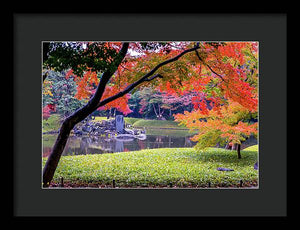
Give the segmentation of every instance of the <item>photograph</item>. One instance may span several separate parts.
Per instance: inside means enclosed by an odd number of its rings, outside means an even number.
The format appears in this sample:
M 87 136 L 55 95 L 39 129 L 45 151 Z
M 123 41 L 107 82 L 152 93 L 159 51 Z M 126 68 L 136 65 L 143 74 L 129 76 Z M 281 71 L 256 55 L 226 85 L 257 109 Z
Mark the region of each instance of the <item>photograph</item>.
M 173 41 L 41 41 L 41 54 L 42 132 L 42 169 L 41 188 L 46 189 L 171 189 L 259 189 L 259 129 L 258 125 L 259 115 L 259 41 Z

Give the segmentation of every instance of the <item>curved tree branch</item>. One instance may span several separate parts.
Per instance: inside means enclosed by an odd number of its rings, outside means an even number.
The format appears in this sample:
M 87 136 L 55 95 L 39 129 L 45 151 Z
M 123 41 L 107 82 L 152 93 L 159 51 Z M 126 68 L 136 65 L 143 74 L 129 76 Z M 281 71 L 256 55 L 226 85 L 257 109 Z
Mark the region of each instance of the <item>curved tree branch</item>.
M 84 119 L 97 108 L 97 104 L 101 99 L 104 92 L 107 84 L 118 67 L 124 58 L 127 52 L 129 45 L 129 43 L 123 43 L 123 45 L 121 49 L 117 58 L 116 57 L 113 64 L 114 68 L 113 68 L 109 71 L 104 72 L 99 83 L 95 93 L 93 96 L 85 106 L 78 110 L 74 113 L 67 119 L 71 120 L 74 120 L 75 124 L 83 120 Z
M 214 71 L 208 64 L 204 62 L 204 61 L 200 56 L 197 50 L 195 50 L 197 56 L 200 61 L 209 68 L 211 72 L 212 72 L 216 75 L 220 77 L 222 81 L 225 81 L 223 77 L 224 76 L 222 76 Z
M 156 65 L 152 70 L 135 82 L 128 86 L 122 91 L 116 94 L 101 101 L 97 104 L 97 108 L 103 106 L 112 101 L 123 96 L 128 93 L 133 89 L 144 82 L 154 80 L 152 79 L 158 78 L 156 77 L 162 78 L 162 75 L 158 74 L 152 75 L 161 67 L 177 60 L 181 57 L 187 53 L 194 51 L 197 51 L 195 50 L 199 49 L 199 43 L 197 43 L 195 47 L 188 49 L 184 51 L 176 56 Z

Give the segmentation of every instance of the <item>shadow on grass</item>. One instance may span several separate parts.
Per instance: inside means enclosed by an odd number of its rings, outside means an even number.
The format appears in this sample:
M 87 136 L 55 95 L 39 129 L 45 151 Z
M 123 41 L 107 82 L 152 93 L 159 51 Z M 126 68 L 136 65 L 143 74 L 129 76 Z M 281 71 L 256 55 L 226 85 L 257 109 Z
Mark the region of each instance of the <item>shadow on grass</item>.
M 193 162 L 198 163 L 196 162 L 211 163 L 217 163 L 230 165 L 234 164 L 242 167 L 252 165 L 257 161 L 258 154 L 254 151 L 241 151 L 241 154 L 242 158 L 238 159 L 237 153 L 236 151 L 221 149 L 214 148 L 214 149 L 205 150 L 201 151 L 195 151 L 193 154 L 189 153 L 184 153 L 186 158 L 187 158 Z

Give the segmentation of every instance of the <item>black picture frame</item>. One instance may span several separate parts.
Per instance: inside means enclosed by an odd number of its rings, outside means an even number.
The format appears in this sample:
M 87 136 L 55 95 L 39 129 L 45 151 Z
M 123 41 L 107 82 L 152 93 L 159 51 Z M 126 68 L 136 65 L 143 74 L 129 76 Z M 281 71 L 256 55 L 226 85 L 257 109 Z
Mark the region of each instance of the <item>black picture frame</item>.
M 24 14 L 14 13 L 13 21 L 13 147 L 13 217 L 233 217 L 285 217 L 287 213 L 287 76 L 287 15 L 283 13 L 273 14 L 204 14 L 200 13 L 164 14 L 114 14 L 110 13 L 88 14 Z M 106 189 L 46 190 L 41 189 L 41 56 L 41 41 L 50 41 L 53 40 L 147 41 L 151 40 L 206 41 L 259 41 L 259 148 L 260 168 L 259 189 L 223 190 L 188 189 L 178 190 L 130 190 Z

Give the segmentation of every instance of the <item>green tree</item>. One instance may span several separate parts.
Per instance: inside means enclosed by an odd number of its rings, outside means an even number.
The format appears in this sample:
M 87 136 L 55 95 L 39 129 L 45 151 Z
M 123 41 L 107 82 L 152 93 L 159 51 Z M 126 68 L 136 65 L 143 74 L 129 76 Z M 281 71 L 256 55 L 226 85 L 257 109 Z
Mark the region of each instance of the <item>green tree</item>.
M 140 103 L 142 107 L 140 108 L 139 112 L 149 118 L 155 118 L 159 120 L 164 119 L 165 119 L 163 115 L 165 111 L 164 106 L 168 106 L 163 103 L 163 98 L 161 93 L 156 90 L 149 87 L 145 87 L 139 92 L 141 100 Z
M 74 80 L 74 77 L 71 76 L 67 79 L 64 72 L 48 71 L 47 82 L 46 82 L 49 86 L 47 92 L 43 91 L 43 107 L 50 104 L 55 105 L 56 112 L 66 118 L 67 117 L 86 104 L 87 100 L 79 100 L 75 98 L 76 90 L 77 86 Z

